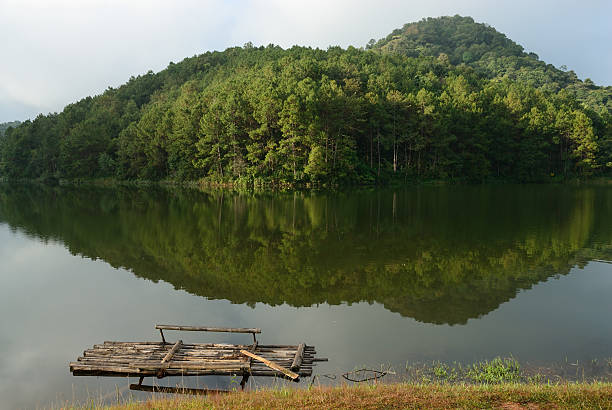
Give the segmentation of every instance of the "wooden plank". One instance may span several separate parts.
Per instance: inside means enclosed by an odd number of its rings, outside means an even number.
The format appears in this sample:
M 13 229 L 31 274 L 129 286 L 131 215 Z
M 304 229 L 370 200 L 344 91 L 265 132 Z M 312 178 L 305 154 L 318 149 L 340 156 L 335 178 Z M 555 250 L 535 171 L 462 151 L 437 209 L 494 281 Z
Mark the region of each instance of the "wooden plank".
M 157 329 L 166 330 L 189 331 L 195 331 L 218 332 L 241 333 L 261 333 L 261 329 L 257 328 L 236 328 L 214 327 L 205 327 L 189 326 L 167 325 L 156 325 L 155 328 Z
M 282 373 L 294 380 L 298 379 L 299 375 L 289 370 L 270 361 L 264 358 L 254 354 L 245 350 L 240 350 L 241 353 L 254 359 L 260 361 L 265 364 L 269 367 Z
M 305 344 L 303 343 L 299 345 L 297 350 L 291 366 L 291 370 L 295 371 L 299 369 L 302 363 L 305 348 Z

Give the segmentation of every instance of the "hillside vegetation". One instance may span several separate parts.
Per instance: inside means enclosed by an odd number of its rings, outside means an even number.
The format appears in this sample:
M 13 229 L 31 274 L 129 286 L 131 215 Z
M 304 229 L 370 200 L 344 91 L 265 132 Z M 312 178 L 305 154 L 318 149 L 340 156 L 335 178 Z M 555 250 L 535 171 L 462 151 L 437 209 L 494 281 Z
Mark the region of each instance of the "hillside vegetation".
M 459 16 L 425 20 L 404 27 L 378 43 L 372 42 L 364 49 L 332 47 L 326 50 L 297 47 L 285 50 L 277 46 L 254 47 L 250 44 L 188 58 L 159 72 L 131 78 L 125 85 L 67 106 L 60 114 L 41 115 L 9 131 L 0 142 L 0 176 L 10 179 L 87 178 L 201 180 L 212 183 L 230 182 L 247 185 L 368 184 L 427 179 L 478 181 L 493 179 L 524 181 L 612 174 L 612 125 L 608 87 L 604 89 L 544 63 L 490 27 Z
M 378 41 L 371 40 L 366 48 L 397 53 L 413 57 L 429 56 L 438 57 L 455 65 L 466 64 L 475 69 L 479 74 L 489 78 L 507 78 L 546 91 L 556 93 L 563 89 L 592 109 L 600 113 L 612 112 L 612 86 L 598 87 L 589 79 L 581 81 L 574 72 L 561 70 L 540 60 L 536 53 L 526 53 L 522 47 L 488 25 L 475 23 L 471 17 L 455 17 L 429 18 L 420 22 L 407 24 L 401 29 L 395 30 L 385 38 Z

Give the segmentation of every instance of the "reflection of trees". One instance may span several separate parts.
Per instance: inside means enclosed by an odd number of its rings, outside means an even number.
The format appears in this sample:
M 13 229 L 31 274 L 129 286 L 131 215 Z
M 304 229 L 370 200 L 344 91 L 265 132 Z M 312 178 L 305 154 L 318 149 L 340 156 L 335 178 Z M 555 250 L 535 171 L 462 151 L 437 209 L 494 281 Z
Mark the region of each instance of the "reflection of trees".
M 597 249 L 610 250 L 611 227 L 604 223 L 612 213 L 612 194 L 609 189 L 538 186 L 532 187 L 449 187 L 342 194 L 286 194 L 249 196 L 220 193 L 207 194 L 195 191 L 73 188 L 4 187 L 0 191 L 0 220 L 39 238 L 60 240 L 75 254 L 102 259 L 116 267 L 125 267 L 143 278 L 166 281 L 199 296 L 228 299 L 235 303 L 260 303 L 308 306 L 318 303 L 379 302 L 392 311 L 426 322 L 455 324 L 485 314 L 534 284 L 556 274 L 566 274 L 571 267 L 597 257 Z

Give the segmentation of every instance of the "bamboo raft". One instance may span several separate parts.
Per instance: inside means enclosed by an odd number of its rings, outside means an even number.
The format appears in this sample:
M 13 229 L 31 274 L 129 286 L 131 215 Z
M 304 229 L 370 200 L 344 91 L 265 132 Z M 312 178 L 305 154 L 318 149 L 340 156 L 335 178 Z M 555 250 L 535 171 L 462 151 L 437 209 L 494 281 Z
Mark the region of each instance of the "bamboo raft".
M 155 325 L 161 334 L 162 342 L 119 342 L 107 341 L 84 351 L 83 356 L 70 363 L 70 370 L 74 376 L 139 377 L 139 383 L 130 385 L 131 389 L 136 390 L 178 393 L 204 394 L 214 392 L 210 390 L 149 386 L 142 386 L 144 377 L 195 376 L 215 375 L 220 376 L 242 376 L 241 386 L 243 389 L 250 376 L 263 376 L 283 378 L 298 382 L 299 378 L 311 376 L 315 362 L 328 360 L 315 357 L 316 349 L 303 343 L 298 345 L 259 345 L 255 336 L 262 330 L 254 328 L 222 328 L 164 325 Z M 244 333 L 252 333 L 253 343 L 249 345 L 202 343 L 184 343 L 180 340 L 170 343 L 166 341 L 163 330 Z

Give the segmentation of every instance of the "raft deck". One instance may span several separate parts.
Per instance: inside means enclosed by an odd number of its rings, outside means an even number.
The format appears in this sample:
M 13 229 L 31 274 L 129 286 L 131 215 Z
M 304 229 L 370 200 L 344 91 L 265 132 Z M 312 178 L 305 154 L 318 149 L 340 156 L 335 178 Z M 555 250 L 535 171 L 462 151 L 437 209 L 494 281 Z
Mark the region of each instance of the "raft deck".
M 315 361 L 328 361 L 315 357 L 316 353 L 314 346 L 309 346 L 303 343 L 298 345 L 259 345 L 255 335 L 261 333 L 261 329 L 241 328 L 217 328 L 165 325 L 155 325 L 161 334 L 162 342 L 121 342 L 107 341 L 84 351 L 83 356 L 70 363 L 70 371 L 76 376 L 140 377 L 140 385 L 143 377 L 192 376 L 218 375 L 223 376 L 243 376 L 242 387 L 249 376 L 264 376 L 281 377 L 296 381 L 301 377 L 311 377 Z M 251 333 L 253 337 L 253 344 L 236 345 L 232 344 L 197 343 L 167 342 L 162 330 L 199 331 L 228 332 L 235 333 Z

